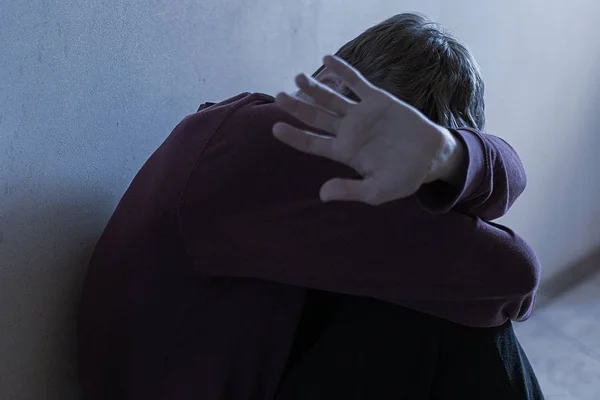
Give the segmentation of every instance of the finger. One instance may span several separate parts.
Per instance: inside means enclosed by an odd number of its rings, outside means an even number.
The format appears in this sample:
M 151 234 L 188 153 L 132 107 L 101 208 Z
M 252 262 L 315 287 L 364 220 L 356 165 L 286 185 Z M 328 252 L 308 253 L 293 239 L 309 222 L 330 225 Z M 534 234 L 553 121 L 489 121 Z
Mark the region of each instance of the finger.
M 279 140 L 297 150 L 307 153 L 328 158 L 336 161 L 332 149 L 333 138 L 328 138 L 295 128 L 285 123 L 278 122 L 273 127 L 273 135 Z
M 341 58 L 329 55 L 324 57 L 323 62 L 335 75 L 339 76 L 346 85 L 358 96 L 362 99 L 364 99 L 378 90 L 357 70 Z
M 295 81 L 299 89 L 314 100 L 316 104 L 325 109 L 338 115 L 343 116 L 347 114 L 351 106 L 356 103 L 346 100 L 345 98 L 317 80 L 313 78 L 309 78 L 305 74 L 301 74 L 296 77 Z
M 372 179 L 368 178 L 359 180 L 335 178 L 328 181 L 321 187 L 320 194 L 321 200 L 325 202 L 334 201 L 356 201 L 372 205 L 378 205 L 384 202 L 380 195 L 377 187 Z
M 299 120 L 318 129 L 334 134 L 337 134 L 341 120 L 336 116 L 314 105 L 309 104 L 301 100 L 286 93 L 282 92 L 277 94 L 275 101 L 282 109 Z

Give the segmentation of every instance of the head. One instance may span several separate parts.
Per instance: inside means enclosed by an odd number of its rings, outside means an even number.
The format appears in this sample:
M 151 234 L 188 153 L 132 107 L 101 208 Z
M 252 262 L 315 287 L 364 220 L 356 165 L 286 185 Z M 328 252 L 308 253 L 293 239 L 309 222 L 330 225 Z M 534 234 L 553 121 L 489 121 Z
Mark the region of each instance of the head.
M 374 85 L 387 91 L 418 109 L 434 122 L 449 128 L 468 127 L 483 130 L 485 125 L 484 104 L 484 85 L 477 63 L 466 47 L 445 30 L 422 15 L 408 13 L 394 16 L 370 28 L 338 50 L 336 54 L 358 70 Z M 332 78 L 327 69 L 321 66 L 312 76 L 355 101 L 360 101 L 355 94 Z

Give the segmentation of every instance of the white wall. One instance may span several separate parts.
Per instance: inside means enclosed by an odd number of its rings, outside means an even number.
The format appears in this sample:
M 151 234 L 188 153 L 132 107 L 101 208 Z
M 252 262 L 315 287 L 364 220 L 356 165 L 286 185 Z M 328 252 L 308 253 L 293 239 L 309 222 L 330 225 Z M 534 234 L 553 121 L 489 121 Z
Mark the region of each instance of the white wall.
M 487 83 L 489 131 L 507 138 L 520 152 L 530 176 L 529 189 L 505 220 L 535 246 L 549 277 L 600 245 L 600 186 L 596 183 L 600 162 L 597 158 L 600 98 L 597 76 L 600 66 L 599 26 L 600 4 L 594 0 L 550 1 L 413 0 L 409 1 L 307 0 L 238 0 L 204 1 L 180 0 L 110 1 L 0 0 L 0 399 L 73 399 L 76 395 L 73 355 L 73 326 L 81 279 L 92 247 L 117 202 L 139 167 L 183 116 L 194 111 L 200 102 L 219 100 L 244 91 L 274 92 L 291 89 L 295 73 L 312 71 L 320 65 L 320 58 L 370 26 L 398 12 L 418 10 L 438 19 L 469 44 L 481 64 Z

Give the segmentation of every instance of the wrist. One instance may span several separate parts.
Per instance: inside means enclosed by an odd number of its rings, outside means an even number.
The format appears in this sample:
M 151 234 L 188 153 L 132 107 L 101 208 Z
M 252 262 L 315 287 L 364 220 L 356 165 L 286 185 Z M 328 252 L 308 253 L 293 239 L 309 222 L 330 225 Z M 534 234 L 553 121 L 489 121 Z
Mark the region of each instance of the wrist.
M 462 178 L 462 168 L 466 155 L 464 147 L 461 141 L 452 134 L 449 129 L 440 126 L 436 126 L 442 138 L 440 148 L 433 163 L 431 172 L 426 182 L 441 181 L 455 186 L 460 185 Z

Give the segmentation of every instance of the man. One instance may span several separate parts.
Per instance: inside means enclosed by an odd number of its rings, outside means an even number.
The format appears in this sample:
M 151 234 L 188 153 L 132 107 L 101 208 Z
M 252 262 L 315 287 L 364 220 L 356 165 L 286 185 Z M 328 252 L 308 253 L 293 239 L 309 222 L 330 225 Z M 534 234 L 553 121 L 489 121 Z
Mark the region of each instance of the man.
M 438 62 L 426 61 L 430 79 L 441 72 L 435 65 L 470 66 L 470 55 L 449 48 L 447 54 L 439 52 L 450 40 L 420 16 L 399 15 L 364 33 L 341 50 L 383 63 L 361 73 L 390 93 L 378 89 L 368 100 L 356 79 L 344 80 L 362 101 L 360 107 L 376 106 L 384 94 L 390 101 L 384 108 L 372 107 L 372 122 L 388 120 L 385 111 L 402 105 L 403 146 L 397 150 L 407 164 L 387 176 L 373 158 L 365 157 L 386 138 L 377 127 L 363 126 L 362 132 L 374 132 L 368 140 L 347 134 L 359 107 L 314 85 L 299 85 L 315 103 L 329 97 L 329 118 L 315 107 L 284 96 L 278 97 L 279 107 L 270 95 L 245 93 L 217 104 L 209 103 L 183 121 L 142 168 L 118 206 L 95 250 L 84 288 L 79 321 L 79 356 L 82 387 L 86 399 L 164 399 L 405 398 L 541 398 L 535 379 L 510 327 L 510 319 L 525 320 L 531 312 L 538 279 L 538 263 L 529 246 L 509 229 L 487 221 L 505 213 L 524 187 L 524 174 L 518 157 L 505 142 L 470 129 L 445 130 L 463 125 L 480 129 L 482 105 L 482 89 L 467 84 L 475 71 L 441 80 L 442 87 L 433 86 L 434 79 L 413 82 L 425 100 L 405 98 L 429 118 L 390 95 L 392 89 L 405 87 L 426 68 L 395 74 L 388 66 L 398 64 L 382 39 L 406 46 L 404 57 L 438 56 Z M 321 182 L 324 200 L 340 199 L 341 188 L 354 188 L 354 195 L 361 193 L 359 185 L 335 178 L 364 179 L 363 186 L 380 195 L 361 197 L 373 206 L 352 202 L 322 202 L 318 195 Z M 269 134 L 272 128 L 291 146 L 341 161 L 354 169 L 283 146 Z M 307 141 L 290 126 L 336 137 L 325 142 Z M 332 75 L 341 70 L 335 59 L 328 60 Z M 427 113 L 431 102 L 439 102 L 438 113 Z M 314 116 L 313 128 L 302 122 L 308 114 Z M 428 45 L 409 47 L 423 38 Z M 450 95 L 438 89 L 454 88 Z M 282 107 L 301 118 L 292 118 Z M 317 129 L 330 122 L 329 130 Z

